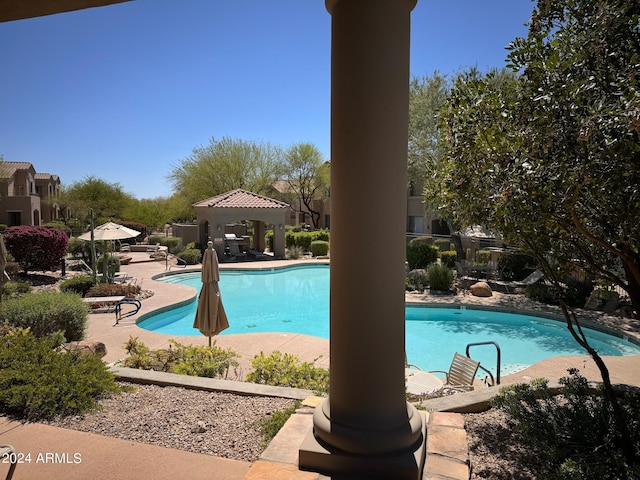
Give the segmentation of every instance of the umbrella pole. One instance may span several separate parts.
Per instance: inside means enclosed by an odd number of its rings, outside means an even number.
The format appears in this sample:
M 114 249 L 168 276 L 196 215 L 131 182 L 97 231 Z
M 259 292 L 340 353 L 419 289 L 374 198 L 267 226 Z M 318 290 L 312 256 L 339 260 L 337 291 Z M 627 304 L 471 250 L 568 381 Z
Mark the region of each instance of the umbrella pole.
M 208 345 L 210 349 L 211 347 L 212 342 L 212 338 L 210 335 L 208 338 Z

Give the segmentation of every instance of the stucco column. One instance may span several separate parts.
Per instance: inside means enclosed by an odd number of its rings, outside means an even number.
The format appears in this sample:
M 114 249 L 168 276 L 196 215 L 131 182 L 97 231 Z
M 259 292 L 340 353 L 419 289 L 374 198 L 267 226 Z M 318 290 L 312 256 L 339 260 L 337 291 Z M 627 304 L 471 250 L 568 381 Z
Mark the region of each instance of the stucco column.
M 418 478 L 424 434 L 421 415 L 406 402 L 404 374 L 405 352 L 405 252 L 409 78 L 410 13 L 417 0 L 327 0 L 326 5 L 332 16 L 331 163 L 331 216 L 330 397 L 315 410 L 313 438 L 325 453 L 314 452 L 309 436 L 300 449 L 300 467 L 331 473 L 378 474 L 386 472 L 393 478 Z

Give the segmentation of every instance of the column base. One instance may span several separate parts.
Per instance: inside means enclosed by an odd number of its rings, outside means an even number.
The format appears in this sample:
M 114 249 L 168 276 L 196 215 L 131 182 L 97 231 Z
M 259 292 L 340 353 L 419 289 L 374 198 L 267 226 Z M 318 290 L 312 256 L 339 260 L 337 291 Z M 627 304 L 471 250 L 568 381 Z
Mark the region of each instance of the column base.
M 421 480 L 426 452 L 426 421 L 422 421 L 422 433 L 419 441 L 409 449 L 393 453 L 370 455 L 360 455 L 346 452 L 330 446 L 318 440 L 313 429 L 308 433 L 301 445 L 299 452 L 299 469 L 304 470 L 318 472 L 336 479 L 345 478 L 391 478 L 399 480 Z

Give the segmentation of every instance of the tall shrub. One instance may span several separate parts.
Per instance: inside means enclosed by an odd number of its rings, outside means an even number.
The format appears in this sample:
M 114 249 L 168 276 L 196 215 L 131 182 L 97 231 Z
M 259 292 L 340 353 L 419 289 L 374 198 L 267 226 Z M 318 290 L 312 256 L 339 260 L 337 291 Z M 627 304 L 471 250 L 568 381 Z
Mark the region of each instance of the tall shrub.
M 37 338 L 30 330 L 7 331 L 0 334 L 0 409 L 2 413 L 29 420 L 49 419 L 58 416 L 79 415 L 98 407 L 98 398 L 122 391 L 107 366 L 97 355 L 82 355 L 78 353 L 59 353 L 55 350 L 60 342 L 59 336 Z
M 438 248 L 421 241 L 415 241 L 419 239 L 413 239 L 407 246 L 406 255 L 408 264 L 411 269 L 424 268 L 437 260 Z
M 55 270 L 61 265 L 66 254 L 69 239 L 64 231 L 37 226 L 18 226 L 8 228 L 4 235 L 5 244 L 7 249 L 25 272 L 32 270 L 40 271 Z
M 87 306 L 76 293 L 40 292 L 9 299 L 4 301 L 0 305 L 0 323 L 5 322 L 17 327 L 28 328 L 37 336 L 47 336 L 61 330 L 68 341 L 76 341 L 84 339 L 88 310 Z

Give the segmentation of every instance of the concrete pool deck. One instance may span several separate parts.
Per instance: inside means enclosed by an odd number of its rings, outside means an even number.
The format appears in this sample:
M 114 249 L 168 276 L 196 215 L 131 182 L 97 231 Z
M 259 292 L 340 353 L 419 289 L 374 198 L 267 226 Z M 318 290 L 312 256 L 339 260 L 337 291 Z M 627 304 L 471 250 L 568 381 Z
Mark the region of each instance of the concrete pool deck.
M 312 416 L 296 414 L 285 426 L 257 462 L 251 463 L 192 453 L 38 424 L 14 422 L 0 416 L 0 443 L 12 444 L 20 451 L 28 450 L 33 456 L 33 463 L 18 465 L 13 479 L 71 479 L 198 478 L 240 480 L 273 479 L 311 480 L 327 478 L 316 473 L 298 471 L 296 466 L 297 452 L 301 437 L 309 428 Z M 107 347 L 106 361 L 111 363 L 125 356 L 123 346 L 131 336 L 137 337 L 151 349 L 168 348 L 171 337 L 180 343 L 207 345 L 208 339 L 203 336 L 173 337 L 144 330 L 135 325 L 135 320 L 144 314 L 193 297 L 196 291 L 190 287 L 153 281 L 151 277 L 165 272 L 165 261 L 148 261 L 148 253 L 132 252 L 133 262 L 121 268 L 135 278 L 144 290 L 154 291 L 154 295 L 141 301 L 142 307 L 137 315 L 123 319 L 115 326 L 115 313 L 93 313 L 89 315 L 87 339 L 102 341 Z M 216 338 L 217 345 L 239 352 L 243 376 L 248 372 L 250 359 L 262 351 L 266 353 L 276 350 L 293 354 L 304 360 L 329 368 L 329 340 L 297 334 L 257 333 L 236 335 L 223 335 Z M 493 297 L 482 298 L 469 295 L 443 296 L 408 293 L 406 301 L 439 304 L 462 304 L 559 315 L 559 309 L 530 302 L 521 295 L 495 293 Z M 447 435 L 447 427 L 459 433 L 461 417 L 429 414 L 430 432 L 440 432 L 429 437 L 428 451 L 435 454 L 428 458 L 439 459 L 438 463 L 428 463 L 424 478 L 444 478 L 435 475 L 446 473 L 448 478 L 465 478 L 465 471 L 458 462 L 438 455 L 442 434 L 451 448 L 452 439 L 460 435 Z M 600 381 L 600 374 L 588 356 L 572 356 L 550 358 L 517 373 L 502 378 L 502 385 L 542 377 L 549 378 L 552 383 L 566 374 L 569 367 L 579 368 L 582 374 L 590 380 Z M 640 386 L 640 356 L 604 358 L 610 371 L 612 382 Z M 614 326 L 633 337 L 640 338 L 635 322 L 587 311 L 584 316 L 597 323 Z M 36 455 L 48 453 L 82 453 L 82 463 L 65 462 L 35 463 Z M 267 261 L 221 264 L 221 268 L 244 268 L 273 267 L 304 263 L 304 261 Z M 492 389 L 479 388 L 477 392 L 456 396 L 458 403 L 472 403 L 480 397 L 486 397 Z M 0 464 L 0 477 L 7 474 L 8 465 Z M 429 409 L 446 410 L 448 406 L 430 404 Z M 467 442 L 463 435 L 458 448 L 464 450 Z M 183 269 L 171 268 L 172 273 L 198 269 Z

